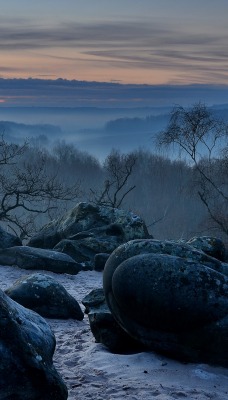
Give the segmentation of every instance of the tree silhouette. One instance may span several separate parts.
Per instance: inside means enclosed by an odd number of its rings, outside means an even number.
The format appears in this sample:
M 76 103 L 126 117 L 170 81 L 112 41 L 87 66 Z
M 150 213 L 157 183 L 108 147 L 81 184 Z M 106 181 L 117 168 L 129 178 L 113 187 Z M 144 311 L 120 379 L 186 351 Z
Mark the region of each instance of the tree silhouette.
M 99 205 L 108 206 L 114 208 L 119 208 L 122 204 L 127 195 L 135 188 L 135 185 L 129 185 L 129 179 L 132 174 L 137 158 L 134 153 L 124 154 L 120 154 L 120 151 L 114 150 L 106 157 L 104 164 L 104 168 L 106 176 L 103 184 L 103 188 L 99 191 L 97 191 L 90 189 L 92 196 L 92 200 L 95 204 Z
M 213 113 L 202 102 L 194 104 L 191 108 L 186 108 L 179 106 L 174 107 L 170 115 L 170 119 L 167 128 L 158 134 L 157 139 L 158 146 L 168 147 L 172 146 L 186 156 L 194 172 L 194 183 L 199 197 L 207 210 L 209 218 L 222 232 L 228 235 L 228 126 L 224 121 L 217 119 Z
M 56 201 L 60 200 L 72 200 L 78 197 L 80 190 L 80 185 L 78 182 L 74 185 L 69 186 L 58 178 L 58 170 L 50 171 L 47 162 L 47 158 L 45 151 L 29 148 L 28 143 L 25 143 L 21 146 L 6 142 L 3 136 L 0 139 L 0 220 L 6 222 L 8 227 L 16 233 L 23 239 L 29 236 L 32 229 L 34 229 L 34 220 L 36 216 L 47 213 L 56 206 Z

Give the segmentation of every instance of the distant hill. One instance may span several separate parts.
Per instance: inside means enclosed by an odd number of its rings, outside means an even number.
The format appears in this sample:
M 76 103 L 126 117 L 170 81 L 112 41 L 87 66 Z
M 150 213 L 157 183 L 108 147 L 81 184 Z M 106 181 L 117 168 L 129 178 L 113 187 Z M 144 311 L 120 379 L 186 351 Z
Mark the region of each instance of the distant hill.
M 104 129 L 106 133 L 122 132 L 122 133 L 131 131 L 132 132 L 141 132 L 145 133 L 154 132 L 164 128 L 167 124 L 169 118 L 168 114 L 163 114 L 156 116 L 150 115 L 144 118 L 135 117 L 133 118 L 119 118 L 114 120 L 108 121 L 105 125 Z
M 19 123 L 8 121 L 0 121 L 0 134 L 3 134 L 6 139 L 15 143 L 20 143 L 26 138 L 40 138 L 38 139 L 44 143 L 42 144 L 46 144 L 50 138 L 55 138 L 61 135 L 62 131 L 60 127 L 54 125 L 48 124 L 27 124 Z
M 101 159 L 102 159 L 114 148 L 120 149 L 124 152 L 128 152 L 141 147 L 149 149 L 153 149 L 153 138 L 155 134 L 166 128 L 169 120 L 169 113 L 172 107 L 137 108 L 113 108 L 115 109 L 89 107 L 73 108 L 62 107 L 56 108 L 47 107 L 3 108 L 0 107 L 0 136 L 3 132 L 7 140 L 19 144 L 23 142 L 25 138 L 29 138 L 30 142 L 49 147 L 53 146 L 56 141 L 61 140 L 74 144 L 78 149 L 89 152 Z M 215 116 L 222 119 L 228 123 L 228 104 L 222 104 L 210 108 L 214 113 Z
M 163 113 L 165 114 L 153 115 L 149 115 L 144 118 L 136 117 L 130 118 L 132 117 L 126 117 L 114 119 L 107 122 L 104 127 L 104 131 L 107 133 L 126 133 L 131 131 L 132 133 L 136 132 L 149 133 L 149 132 L 153 133 L 163 129 L 167 126 L 169 119 L 169 113 Z M 219 107 L 215 107 L 211 108 L 211 109 L 216 117 L 222 119 L 226 122 L 228 122 L 228 105 L 224 105 Z

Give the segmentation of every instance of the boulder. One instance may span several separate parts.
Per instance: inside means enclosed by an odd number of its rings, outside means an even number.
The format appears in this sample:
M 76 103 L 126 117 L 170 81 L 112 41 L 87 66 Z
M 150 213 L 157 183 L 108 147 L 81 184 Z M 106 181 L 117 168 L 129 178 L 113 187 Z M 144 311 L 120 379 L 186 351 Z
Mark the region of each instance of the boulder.
M 85 307 L 85 313 L 87 314 L 94 308 L 96 308 L 101 305 L 106 305 L 104 292 L 103 288 L 96 288 L 98 289 L 94 289 L 82 299 L 82 303 Z
M 48 275 L 36 273 L 21 278 L 15 282 L 13 286 L 7 289 L 5 293 L 12 299 L 23 306 L 32 310 L 44 317 L 51 318 L 57 318 L 65 319 L 72 318 L 78 320 L 83 320 L 84 315 L 78 303 L 66 290 L 63 286 L 54 279 Z
M 109 264 L 109 269 L 105 271 L 107 276 L 108 272 L 106 271 L 111 271 L 110 264 L 114 270 L 120 263 L 129 258 L 136 255 L 141 254 L 153 253 L 154 254 L 165 254 L 172 255 L 196 261 L 202 263 L 211 268 L 228 276 L 228 264 L 222 262 L 212 257 L 201 251 L 196 249 L 188 244 L 166 240 L 164 241 L 152 239 L 140 240 L 136 239 L 128 242 L 118 247 L 112 254 L 111 262 Z
M 135 238 L 146 238 L 150 237 L 145 224 L 143 220 L 139 217 L 130 212 L 109 207 L 100 206 L 96 206 L 86 202 L 81 202 L 68 212 L 62 217 L 44 226 L 39 233 L 32 237 L 28 244 L 30 246 L 50 249 L 57 245 L 62 239 L 82 240 L 92 236 L 101 238 L 104 237 L 110 241 L 113 236 L 117 244 L 118 245 Z
M 0 249 L 2 249 L 15 246 L 21 246 L 22 244 L 21 239 L 20 241 L 19 237 L 18 237 L 7 232 L 2 228 L 0 226 Z
M 100 272 L 104 270 L 105 264 L 108 259 L 110 255 L 111 254 L 103 253 L 99 253 L 95 255 L 94 260 L 94 270 Z
M 57 244 L 54 248 L 55 251 L 63 252 L 71 256 L 76 262 L 84 264 L 88 266 L 88 269 L 93 270 L 94 268 L 95 256 L 99 253 L 103 253 L 110 254 L 119 246 L 120 242 L 116 238 L 108 237 L 98 237 L 90 236 L 83 239 L 74 240 L 64 239 Z
M 71 257 L 66 254 L 61 253 L 54 251 L 34 248 L 26 246 L 17 246 L 1 250 L 0 251 L 0 265 L 4 265 L 17 266 L 24 269 L 31 270 L 44 270 L 51 271 L 57 273 L 61 273 L 76 274 L 82 269 L 81 265 L 75 262 Z
M 207 254 L 221 261 L 225 261 L 225 255 L 226 251 L 225 246 L 221 239 L 220 239 L 213 237 L 203 236 L 201 237 L 194 237 L 186 243 L 190 245 L 197 249 L 201 250 Z
M 99 237 L 90 237 L 92 236 L 86 238 L 77 240 L 73 240 L 65 239 L 59 242 L 54 248 L 55 251 L 63 252 L 71 256 L 75 261 L 79 263 L 90 262 L 91 269 L 93 269 L 94 262 L 94 258 L 97 253 L 105 252 L 111 254 L 116 248 L 120 243 L 116 240 L 111 238 Z
M 0 290 L 0 356 L 1 360 L 0 369 L 0 398 L 6 400 L 48 400 L 52 399 L 59 400 L 63 400 L 67 399 L 67 389 L 61 378 L 58 374 L 53 365 L 52 359 L 55 348 L 55 337 L 46 321 L 42 317 L 30 310 L 26 309 L 12 300 Z
M 228 366 L 228 277 L 221 272 L 228 266 L 203 253 L 182 244 L 176 244 L 171 242 L 150 241 L 133 241 L 121 246 L 113 252 L 106 263 L 103 278 L 104 293 L 108 306 L 119 325 L 135 339 L 151 349 L 171 357 L 190 362 L 203 362 Z
M 144 347 L 141 343 L 137 341 L 127 334 L 116 321 L 110 311 L 106 303 L 104 294 L 103 289 L 95 289 L 87 295 L 82 301 L 86 308 L 86 312 L 88 313 L 89 322 L 91 330 L 95 338 L 96 342 L 101 343 L 106 347 L 112 352 L 118 354 L 125 354 L 129 353 L 142 351 Z

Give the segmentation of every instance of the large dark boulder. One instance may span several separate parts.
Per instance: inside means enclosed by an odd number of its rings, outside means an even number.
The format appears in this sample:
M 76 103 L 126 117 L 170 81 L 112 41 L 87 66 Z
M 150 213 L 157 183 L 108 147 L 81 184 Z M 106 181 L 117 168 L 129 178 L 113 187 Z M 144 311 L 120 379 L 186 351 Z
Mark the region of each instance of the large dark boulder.
M 32 310 L 44 317 L 51 318 L 60 318 L 64 319 L 71 318 L 78 320 L 83 320 L 84 315 L 76 299 L 68 293 L 64 287 L 54 279 L 48 275 L 36 273 L 21 278 L 15 282 L 13 286 L 7 289 L 5 293 L 12 299 L 23 306 Z
M 114 317 L 121 327 L 133 337 L 151 349 L 184 361 L 216 363 L 228 367 L 228 277 L 222 273 L 228 266 L 204 254 L 187 246 L 178 244 L 176 248 L 173 242 L 163 242 L 150 241 L 133 241 L 121 246 L 113 252 L 106 263 L 103 282 L 106 301 Z M 179 254 L 182 256 L 170 255 L 173 253 Z
M 67 390 L 65 385 L 55 369 L 53 365 L 52 359 L 55 348 L 55 338 L 49 326 L 43 318 L 32 311 L 26 309 L 12 300 L 0 290 L 0 394 L 1 400 L 48 400 L 52 399 L 59 400 L 63 400 L 67 399 Z
M 82 269 L 81 265 L 75 262 L 71 257 L 66 254 L 61 253 L 54 251 L 34 248 L 26 246 L 17 246 L 1 250 L 0 251 L 0 265 L 4 265 L 17 266 L 24 269 L 31 270 L 44 270 L 51 271 L 57 273 L 61 273 L 76 274 Z
M 0 228 L 0 249 L 2 249 L 15 246 L 21 246 L 22 244 L 22 243 L 19 237 L 16 236 L 11 234 L 6 231 L 1 227 Z
M 105 300 L 103 289 L 93 289 L 82 301 L 86 308 L 86 313 L 88 313 L 89 322 L 91 330 L 95 338 L 96 342 L 101 343 L 111 351 L 111 352 L 119 354 L 137 352 L 142 351 L 144 348 L 142 344 L 138 341 L 133 338 L 121 328 L 121 327 L 116 321 L 110 311 Z
M 144 222 L 141 218 L 132 213 L 110 207 L 96 206 L 85 202 L 83 202 L 78 204 L 71 210 L 62 217 L 44 226 L 39 233 L 32 237 L 28 244 L 30 246 L 44 248 L 52 248 L 63 239 L 81 240 L 90 236 L 107 238 L 114 237 L 117 245 L 136 238 L 145 238 L 149 237 L 148 231 Z M 105 249 L 99 252 L 106 252 Z
M 165 254 L 172 255 L 186 259 L 194 260 L 194 261 L 202 263 L 207 266 L 228 276 L 228 264 L 222 262 L 214 258 L 209 256 L 202 251 L 196 249 L 188 244 L 177 242 L 165 240 L 165 241 L 150 239 L 144 240 L 137 239 L 128 242 L 118 247 L 112 254 L 111 262 L 109 264 L 109 270 L 111 274 L 111 268 L 114 270 L 120 263 L 127 259 L 136 255 L 149 253 L 156 254 Z M 106 276 L 108 273 L 106 269 Z

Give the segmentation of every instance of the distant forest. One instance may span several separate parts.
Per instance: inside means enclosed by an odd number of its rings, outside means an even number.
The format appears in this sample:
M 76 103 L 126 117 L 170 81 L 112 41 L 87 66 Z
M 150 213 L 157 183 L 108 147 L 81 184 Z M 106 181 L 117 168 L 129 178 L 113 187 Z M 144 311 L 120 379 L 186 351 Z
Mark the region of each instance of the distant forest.
M 208 234 L 227 239 L 227 143 L 223 150 L 221 161 L 210 156 L 210 164 L 202 157 L 195 165 L 177 151 L 166 150 L 161 146 L 151 145 L 151 150 L 141 148 L 124 153 L 117 149 L 113 149 L 103 162 L 91 153 L 80 150 L 76 144 L 70 144 L 55 137 L 55 127 L 47 125 L 41 127 L 52 131 L 53 137 L 52 146 L 48 146 L 38 127 L 37 140 L 32 139 L 22 145 L 19 141 L 15 145 L 12 139 L 17 129 L 27 130 L 27 125 L 9 123 L 6 137 L 2 128 L 3 135 L 0 141 L 0 220 L 8 230 L 21 236 L 24 240 L 46 223 L 62 215 L 66 210 L 72 208 L 78 201 L 89 201 L 95 204 L 106 197 L 115 195 L 115 191 L 122 199 L 120 207 L 133 212 L 143 218 L 151 234 L 158 239 L 188 239 L 196 235 Z M 152 127 L 156 128 L 156 120 L 166 122 L 161 116 L 142 118 L 120 118 L 106 123 L 105 131 L 144 131 Z M 200 167 L 206 174 L 210 170 L 210 179 L 212 179 L 212 186 L 205 185 L 205 179 L 200 183 L 201 199 L 199 195 L 199 177 L 195 171 Z M 227 121 L 227 110 L 219 109 L 208 113 L 213 123 L 218 116 Z M 122 188 L 126 170 L 130 172 Z M 117 178 L 119 189 L 115 189 L 115 178 Z M 198 103 L 198 107 L 207 112 L 206 108 Z M 215 222 L 218 217 L 221 230 Z M 205 143 L 207 152 L 210 141 Z M 221 202 L 216 202 L 222 193 Z M 210 210 L 215 214 L 210 219 Z M 0 128 L 4 127 L 3 122 Z
M 131 154 L 137 159 L 124 189 L 127 191 L 130 187 L 135 186 L 134 190 L 130 191 L 121 205 L 125 210 L 129 210 L 142 217 L 145 221 L 151 234 L 157 239 L 187 239 L 195 235 L 201 235 L 210 231 L 210 226 L 205 209 L 194 192 L 193 171 L 184 161 L 172 160 L 163 156 L 139 149 Z M 63 141 L 56 143 L 52 150 L 29 145 L 19 158 L 16 169 L 22 171 L 29 161 L 30 167 L 33 163 L 35 174 L 41 162 L 45 162 L 45 175 L 56 173 L 59 181 L 71 187 L 76 184 L 78 189 L 74 200 L 59 201 L 57 198 L 47 214 L 37 213 L 36 218 L 32 218 L 32 231 L 38 229 L 45 223 L 60 216 L 68 209 L 72 207 L 79 201 L 94 201 L 94 193 L 99 193 L 108 177 L 106 162 L 101 163 L 93 156 L 86 152 L 79 151 L 76 146 L 70 145 Z M 9 177 L 8 188 L 11 179 L 15 179 L 11 170 L 12 166 L 4 165 L 4 175 L 0 176 L 0 184 Z M 23 210 L 23 216 L 18 208 L 13 211 L 22 219 L 30 214 L 28 206 L 28 211 Z M 10 232 L 14 228 L 10 221 L 5 220 L 4 224 Z

